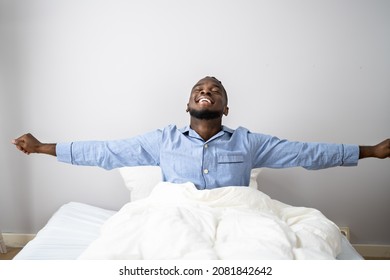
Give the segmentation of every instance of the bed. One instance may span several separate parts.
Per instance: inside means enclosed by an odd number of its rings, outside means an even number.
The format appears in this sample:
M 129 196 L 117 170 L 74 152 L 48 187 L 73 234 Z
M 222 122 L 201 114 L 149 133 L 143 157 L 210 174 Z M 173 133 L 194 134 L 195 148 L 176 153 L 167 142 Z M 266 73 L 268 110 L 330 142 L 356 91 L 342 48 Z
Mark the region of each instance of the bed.
M 210 191 L 199 191 L 190 183 L 179 185 L 172 185 L 168 183 L 161 183 L 161 171 L 155 167 L 133 167 L 119 169 L 130 194 L 130 202 L 117 212 L 77 202 L 71 202 L 61 206 L 48 222 L 26 246 L 15 256 L 14 260 L 64 260 L 87 259 L 338 259 L 359 260 L 363 259 L 333 223 L 315 209 L 300 207 L 295 207 L 273 200 L 258 190 L 258 177 L 261 170 L 252 170 L 250 188 L 236 187 L 228 187 Z M 278 218 L 273 217 L 273 213 L 278 213 Z M 285 219 L 280 222 L 279 217 Z

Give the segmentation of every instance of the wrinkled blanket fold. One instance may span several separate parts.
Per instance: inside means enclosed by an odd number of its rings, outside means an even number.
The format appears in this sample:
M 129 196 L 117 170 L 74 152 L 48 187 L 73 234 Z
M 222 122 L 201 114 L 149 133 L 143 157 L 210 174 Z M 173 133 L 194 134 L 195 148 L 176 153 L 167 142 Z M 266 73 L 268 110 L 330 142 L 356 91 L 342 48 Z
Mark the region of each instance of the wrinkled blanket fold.
M 210 190 L 197 190 L 192 183 L 176 184 L 163 182 L 158 184 L 148 198 L 126 204 L 123 208 L 106 222 L 102 228 L 100 237 L 94 241 L 80 257 L 82 259 L 223 259 L 334 259 L 340 251 L 341 236 L 337 226 L 316 209 L 291 206 L 272 199 L 260 191 L 245 187 L 226 187 Z

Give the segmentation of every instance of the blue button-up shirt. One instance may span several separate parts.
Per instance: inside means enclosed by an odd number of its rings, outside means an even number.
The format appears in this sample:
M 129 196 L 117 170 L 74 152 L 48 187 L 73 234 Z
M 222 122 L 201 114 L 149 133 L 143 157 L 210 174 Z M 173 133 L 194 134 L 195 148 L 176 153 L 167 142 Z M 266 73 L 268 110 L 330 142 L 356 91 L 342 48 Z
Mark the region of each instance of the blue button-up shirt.
M 221 131 L 205 142 L 189 125 L 179 130 L 174 124 L 162 129 L 124 140 L 106 141 L 87 141 L 67 143 L 58 143 L 56 147 L 57 158 L 60 161 L 78 165 L 99 166 L 106 169 L 110 169 L 127 166 L 151 165 L 160 166 L 164 181 L 179 183 L 192 182 L 200 189 L 209 189 L 226 186 L 249 186 L 251 169 L 260 167 L 281 168 L 301 166 L 307 169 L 319 169 L 337 166 L 352 166 L 357 165 L 359 154 L 359 147 L 355 145 L 296 142 L 281 140 L 276 137 L 252 132 L 242 127 L 233 130 L 223 126 Z

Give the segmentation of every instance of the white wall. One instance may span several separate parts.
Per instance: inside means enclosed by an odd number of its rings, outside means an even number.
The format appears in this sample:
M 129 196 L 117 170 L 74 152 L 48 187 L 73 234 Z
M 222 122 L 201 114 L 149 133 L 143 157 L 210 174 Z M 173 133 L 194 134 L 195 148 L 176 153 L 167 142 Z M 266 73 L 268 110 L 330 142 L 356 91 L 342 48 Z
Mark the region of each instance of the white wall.
M 233 128 L 242 125 L 252 130 L 294 140 L 362 144 L 374 144 L 390 136 L 390 116 L 388 107 L 390 103 L 390 1 L 380 1 L 264 1 L 250 0 L 230 1 L 180 0 L 152 1 L 39 0 L 25 1 L 0 0 L 0 132 L 0 229 L 10 232 L 35 233 L 61 204 L 71 201 L 78 201 L 117 210 L 127 201 L 128 195 L 117 171 L 109 172 L 95 168 L 70 166 L 56 162 L 55 158 L 41 155 L 26 156 L 16 151 L 10 140 L 29 131 L 45 142 L 125 138 L 173 123 L 182 126 L 189 122 L 185 109 L 191 86 L 203 76 L 214 75 L 222 80 L 229 94 L 230 112 L 224 123 Z M 264 170 L 260 184 L 264 191 L 274 198 L 293 205 L 316 207 L 341 226 L 350 226 L 353 243 L 390 244 L 390 226 L 388 219 L 390 212 L 390 161 L 366 159 L 355 168 L 338 168 L 321 171 L 307 171 L 302 169 Z

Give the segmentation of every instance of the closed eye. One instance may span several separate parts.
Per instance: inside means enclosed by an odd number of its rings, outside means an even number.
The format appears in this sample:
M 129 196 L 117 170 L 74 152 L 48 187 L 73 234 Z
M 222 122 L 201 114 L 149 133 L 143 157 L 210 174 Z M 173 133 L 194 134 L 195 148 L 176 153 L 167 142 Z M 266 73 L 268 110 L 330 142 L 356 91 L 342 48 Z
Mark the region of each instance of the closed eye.
M 199 92 L 203 89 L 196 87 L 198 88 L 194 88 L 193 91 L 195 92 Z

